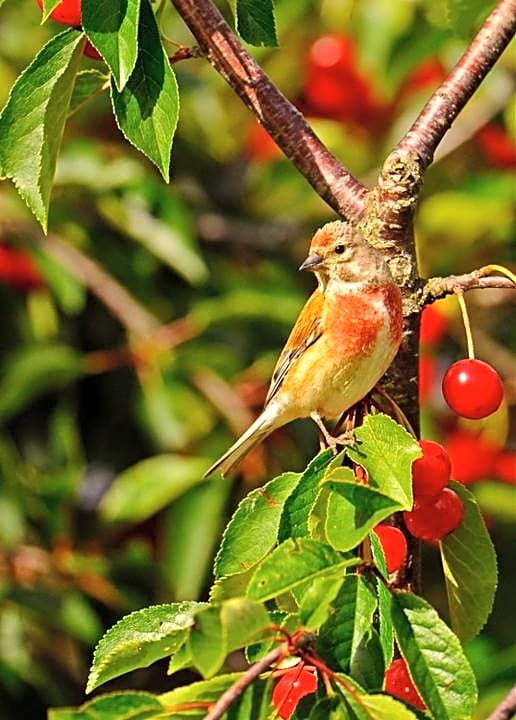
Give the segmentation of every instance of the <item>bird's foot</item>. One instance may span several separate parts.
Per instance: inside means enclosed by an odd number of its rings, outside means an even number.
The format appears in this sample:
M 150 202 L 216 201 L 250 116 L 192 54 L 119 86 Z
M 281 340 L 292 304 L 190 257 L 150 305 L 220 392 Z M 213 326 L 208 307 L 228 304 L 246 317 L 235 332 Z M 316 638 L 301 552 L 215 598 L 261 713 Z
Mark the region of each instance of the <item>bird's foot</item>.
M 325 426 L 319 413 L 313 412 L 311 415 L 312 420 L 316 423 L 324 439 L 326 446 L 332 449 L 333 453 L 336 455 L 338 451 L 338 447 L 349 446 L 357 444 L 353 429 L 347 430 L 337 436 L 331 435 Z

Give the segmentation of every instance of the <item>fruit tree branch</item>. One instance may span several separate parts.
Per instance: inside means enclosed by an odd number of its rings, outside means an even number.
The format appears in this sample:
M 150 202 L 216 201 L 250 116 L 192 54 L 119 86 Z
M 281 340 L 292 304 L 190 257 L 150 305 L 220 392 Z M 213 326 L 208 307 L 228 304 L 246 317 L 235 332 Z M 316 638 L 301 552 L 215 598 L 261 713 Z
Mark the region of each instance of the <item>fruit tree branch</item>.
M 515 685 L 509 693 L 493 712 L 489 716 L 487 720 L 509 720 L 515 716 L 516 712 L 516 687 Z
M 325 201 L 340 215 L 354 221 L 360 220 L 365 207 L 366 189 L 325 147 L 304 119 L 302 114 L 285 97 L 242 45 L 211 0 L 171 0 L 194 36 L 201 49 L 213 67 L 217 70 L 255 115 L 281 149 Z
M 473 289 L 488 288 L 516 289 L 516 285 L 508 278 L 498 276 L 488 277 L 483 273 L 483 269 L 479 269 L 467 274 L 459 275 L 452 275 L 445 277 L 435 277 L 427 280 L 422 290 L 421 301 L 421 307 L 427 304 L 431 304 L 435 301 L 459 290 L 465 291 Z

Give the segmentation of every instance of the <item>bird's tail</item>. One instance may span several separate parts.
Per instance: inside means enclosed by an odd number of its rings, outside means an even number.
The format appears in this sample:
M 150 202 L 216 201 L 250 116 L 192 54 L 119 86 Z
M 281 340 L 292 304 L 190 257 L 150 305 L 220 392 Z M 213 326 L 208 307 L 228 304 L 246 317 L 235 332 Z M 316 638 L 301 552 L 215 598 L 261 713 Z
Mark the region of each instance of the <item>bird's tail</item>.
M 266 437 L 277 427 L 284 423 L 278 423 L 277 413 L 270 408 L 266 408 L 255 421 L 226 452 L 223 456 L 216 461 L 207 471 L 203 477 L 207 477 L 217 470 L 220 470 L 222 476 L 227 475 L 243 458 L 253 447 L 261 442 Z

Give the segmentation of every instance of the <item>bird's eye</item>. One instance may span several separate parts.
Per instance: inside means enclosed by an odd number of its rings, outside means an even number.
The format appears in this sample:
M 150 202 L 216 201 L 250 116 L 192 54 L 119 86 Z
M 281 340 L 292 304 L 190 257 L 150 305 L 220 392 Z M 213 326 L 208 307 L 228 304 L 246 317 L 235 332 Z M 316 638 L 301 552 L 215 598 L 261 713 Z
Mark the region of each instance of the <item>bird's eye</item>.
M 336 254 L 342 254 L 345 250 L 345 246 L 341 244 L 339 244 L 335 246 L 334 250 Z

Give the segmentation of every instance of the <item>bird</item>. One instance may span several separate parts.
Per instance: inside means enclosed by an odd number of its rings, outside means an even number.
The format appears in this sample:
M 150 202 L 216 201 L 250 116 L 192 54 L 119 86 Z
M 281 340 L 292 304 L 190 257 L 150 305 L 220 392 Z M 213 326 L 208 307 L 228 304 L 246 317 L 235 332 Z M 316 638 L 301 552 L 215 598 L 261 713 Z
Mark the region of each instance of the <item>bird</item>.
M 298 269 L 314 272 L 318 285 L 303 307 L 280 355 L 274 370 L 263 410 L 258 417 L 238 439 L 205 473 L 205 478 L 219 470 L 224 477 L 236 467 L 247 453 L 276 429 L 297 418 L 310 417 L 315 421 L 327 441 L 331 439 L 322 419 L 339 417 L 366 396 L 383 376 L 396 355 L 402 340 L 403 328 L 402 295 L 384 258 L 349 222 L 337 220 L 326 224 L 315 232 L 311 241 L 308 256 Z

